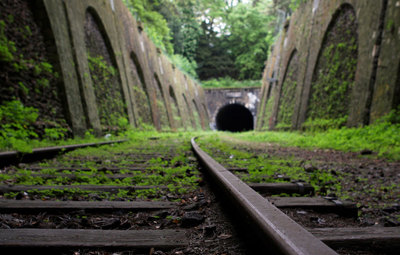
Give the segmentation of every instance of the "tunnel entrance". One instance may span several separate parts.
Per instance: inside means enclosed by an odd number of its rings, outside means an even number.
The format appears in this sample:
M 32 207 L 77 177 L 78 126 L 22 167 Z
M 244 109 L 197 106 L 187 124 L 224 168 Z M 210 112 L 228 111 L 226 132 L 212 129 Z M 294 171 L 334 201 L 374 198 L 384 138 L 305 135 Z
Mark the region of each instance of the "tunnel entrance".
M 253 130 L 254 126 L 253 121 L 253 116 L 251 112 L 247 108 L 240 104 L 230 104 L 221 108 L 217 114 L 216 119 L 216 124 L 217 130 L 223 131 L 238 132 Z

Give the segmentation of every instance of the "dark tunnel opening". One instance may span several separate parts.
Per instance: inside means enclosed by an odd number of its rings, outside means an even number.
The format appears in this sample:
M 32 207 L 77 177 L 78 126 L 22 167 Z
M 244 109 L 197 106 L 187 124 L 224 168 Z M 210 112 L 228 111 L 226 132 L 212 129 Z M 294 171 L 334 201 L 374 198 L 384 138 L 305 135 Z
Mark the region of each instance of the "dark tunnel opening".
M 238 132 L 253 130 L 254 126 L 253 119 L 253 115 L 247 108 L 240 104 L 230 104 L 221 108 L 217 114 L 216 119 L 216 124 L 217 130 L 223 131 Z

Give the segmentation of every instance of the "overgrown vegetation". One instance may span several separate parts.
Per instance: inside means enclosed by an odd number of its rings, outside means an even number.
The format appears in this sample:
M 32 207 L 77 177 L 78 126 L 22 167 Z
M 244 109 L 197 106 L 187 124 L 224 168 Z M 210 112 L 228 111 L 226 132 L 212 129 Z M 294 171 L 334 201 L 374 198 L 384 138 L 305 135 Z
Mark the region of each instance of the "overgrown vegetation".
M 125 114 L 126 106 L 122 97 L 122 94 L 119 88 L 114 86 L 115 82 L 118 78 L 118 71 L 111 65 L 106 62 L 102 56 L 92 56 L 88 52 L 88 62 L 95 92 L 98 111 L 103 131 L 110 132 L 116 132 L 116 129 L 126 130 L 129 124 Z
M 317 125 L 331 125 L 340 126 L 346 123 L 346 119 L 348 115 L 349 103 L 354 82 L 357 64 L 357 54 L 358 50 L 357 45 L 357 26 L 355 12 L 349 7 L 345 7 L 337 14 L 334 22 L 328 31 L 324 41 L 312 82 L 311 91 L 307 112 L 307 119 L 306 126 Z
M 144 25 L 145 30 L 154 43 L 167 54 L 175 65 L 194 77 L 198 77 L 202 80 L 207 80 L 228 77 L 241 80 L 255 80 L 260 79 L 269 48 L 273 41 L 273 37 L 277 34 L 286 17 L 295 9 L 302 0 L 287 0 L 278 2 L 269 0 L 256 1 L 204 0 L 158 0 L 154 1 L 144 0 L 135 1 L 131 0 L 123 0 L 126 5 L 137 19 Z M 276 18 L 279 12 L 282 17 Z
M 257 80 L 235 80 L 230 77 L 224 77 L 222 78 L 216 78 L 205 81 L 202 82 L 202 87 L 207 88 L 234 88 L 253 87 L 261 87 L 261 81 Z
M 52 190 L 28 190 L 25 195 L 19 193 L 7 193 L 4 197 L 11 198 L 26 196 L 32 198 L 40 198 L 46 200 L 60 199 L 97 200 L 130 200 L 141 199 L 174 200 L 176 196 L 193 191 L 197 188 L 200 178 L 193 160 L 188 157 L 190 153 L 190 138 L 192 134 L 184 133 L 169 134 L 154 132 L 140 132 L 136 131 L 125 134 L 130 138 L 129 142 L 112 146 L 95 147 L 80 149 L 58 157 L 56 166 L 52 160 L 39 164 L 43 169 L 39 171 L 34 171 L 18 168 L 10 169 L 0 177 L 0 182 L 17 185 L 32 185 L 55 186 Z M 115 192 L 88 190 L 80 189 L 77 185 L 92 185 L 99 186 L 103 185 L 122 186 Z M 143 164 L 143 169 L 133 170 L 131 166 Z M 134 186 L 154 186 L 141 189 L 126 188 Z M 75 168 L 74 170 L 59 170 L 60 166 Z M 58 185 L 72 185 L 66 189 L 57 189 Z M 116 168 L 123 169 L 119 172 L 114 172 L 106 168 Z
M 400 160 L 400 109 L 397 109 L 373 124 L 365 127 L 353 128 L 344 127 L 337 129 L 338 124 L 326 125 L 325 122 L 322 129 L 315 127 L 306 132 L 252 132 L 237 134 L 237 137 L 245 140 L 263 142 L 270 142 L 277 143 L 283 146 L 296 146 L 302 148 L 307 148 L 312 149 L 317 148 L 332 149 L 344 151 L 358 152 L 366 149 L 375 152 L 377 156 L 393 160 Z
M 288 65 L 288 69 L 286 71 L 285 79 L 283 83 L 282 88 L 281 95 L 279 99 L 279 105 L 278 114 L 277 118 L 278 124 L 275 128 L 290 129 L 292 125 L 292 118 L 294 111 L 296 90 L 297 86 L 298 64 L 298 56 L 297 52 L 294 52 Z
M 266 154 L 262 154 L 256 155 L 247 148 L 231 141 L 223 135 L 217 134 L 199 139 L 199 146 L 215 159 L 226 167 L 239 167 L 247 169 L 247 173 L 236 173 L 242 180 L 248 183 L 256 183 L 297 182 L 305 182 L 310 184 L 315 188 L 317 195 L 327 195 L 327 192 L 335 192 L 340 191 L 340 184 L 338 181 L 338 176 L 333 174 L 328 170 L 316 170 L 311 173 L 304 170 L 304 165 L 309 163 L 299 159 L 276 157 L 272 157 Z

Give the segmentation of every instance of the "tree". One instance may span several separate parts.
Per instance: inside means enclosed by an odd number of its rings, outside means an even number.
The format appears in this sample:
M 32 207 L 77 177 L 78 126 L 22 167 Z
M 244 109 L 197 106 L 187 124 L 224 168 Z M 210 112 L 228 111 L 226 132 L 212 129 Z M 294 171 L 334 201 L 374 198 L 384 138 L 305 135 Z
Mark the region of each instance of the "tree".
M 267 15 L 269 1 L 263 1 L 259 1 L 256 5 L 244 4 L 238 4 L 229 14 L 227 18 L 228 27 L 230 34 L 228 40 L 232 54 L 235 60 L 235 65 L 238 70 L 240 70 L 239 79 L 260 79 L 264 66 L 264 62 L 267 58 L 269 46 L 272 44 L 273 38 L 273 16 Z
M 125 4 L 130 10 L 137 20 L 143 23 L 145 28 L 146 32 L 154 43 L 164 51 L 169 54 L 173 54 L 173 46 L 171 42 L 171 38 L 170 31 L 168 24 L 165 18 L 159 13 L 154 9 L 160 4 L 158 0 L 123 0 Z

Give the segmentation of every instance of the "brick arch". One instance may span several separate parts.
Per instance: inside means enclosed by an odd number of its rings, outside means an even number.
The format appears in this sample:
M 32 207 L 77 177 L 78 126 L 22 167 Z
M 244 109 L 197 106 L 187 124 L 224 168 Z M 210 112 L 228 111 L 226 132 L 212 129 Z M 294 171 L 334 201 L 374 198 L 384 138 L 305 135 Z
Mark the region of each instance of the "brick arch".
M 299 59 L 299 55 L 297 50 L 293 49 L 290 56 L 286 69 L 283 80 L 282 85 L 280 92 L 278 109 L 277 116 L 277 127 L 290 128 L 292 127 L 292 120 L 294 112 L 296 91 L 298 79 Z
M 97 12 L 93 7 L 89 6 L 86 10 L 85 15 L 85 22 L 84 26 L 85 36 L 85 42 L 88 58 L 89 66 L 97 108 L 102 130 L 108 132 L 114 130 L 118 124 L 118 119 L 123 118 L 128 118 L 126 104 L 122 88 L 122 83 L 120 77 L 115 54 L 112 48 L 111 43 L 101 19 Z
M 356 13 L 352 5 L 345 3 L 340 6 L 333 15 L 323 38 L 321 46 L 313 73 L 307 107 L 306 117 L 308 121 L 319 119 L 330 120 L 342 118 L 345 122 L 349 113 L 349 108 L 351 97 L 351 93 L 354 86 L 358 55 L 358 26 Z

